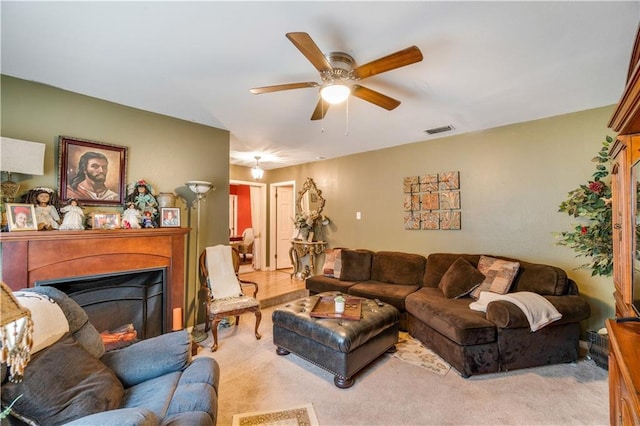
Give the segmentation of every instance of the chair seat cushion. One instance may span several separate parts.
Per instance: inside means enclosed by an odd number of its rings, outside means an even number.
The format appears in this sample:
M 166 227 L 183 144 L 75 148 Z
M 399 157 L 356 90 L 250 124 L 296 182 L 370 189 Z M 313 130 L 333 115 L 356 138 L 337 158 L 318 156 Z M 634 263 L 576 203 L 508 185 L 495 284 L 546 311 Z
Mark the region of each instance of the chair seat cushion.
M 255 298 L 244 295 L 240 295 L 242 296 L 220 299 L 214 299 L 210 304 L 210 314 L 217 314 L 241 309 L 258 308 L 259 306 L 259 301 Z

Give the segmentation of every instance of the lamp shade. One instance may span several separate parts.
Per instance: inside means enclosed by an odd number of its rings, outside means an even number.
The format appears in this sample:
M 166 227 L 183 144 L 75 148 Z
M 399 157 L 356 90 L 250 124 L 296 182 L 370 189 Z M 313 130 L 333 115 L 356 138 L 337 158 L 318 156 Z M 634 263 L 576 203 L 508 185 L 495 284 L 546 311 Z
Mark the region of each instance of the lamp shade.
M 256 180 L 260 180 L 262 179 L 264 174 L 264 170 L 258 166 L 257 165 L 253 167 L 251 171 L 252 177 Z
M 30 359 L 30 352 L 33 342 L 32 338 L 33 332 L 33 324 L 30 311 L 20 305 L 10 289 L 5 283 L 0 281 L 0 338 L 2 345 L 2 349 L 0 352 L 0 362 L 6 362 L 10 369 L 10 380 L 15 382 L 20 381 L 24 373 L 25 368 Z
M 29 174 L 32 175 L 44 175 L 44 162 L 45 144 L 9 138 L 5 137 L 0 137 L 0 170 L 5 172 Z
M 262 179 L 264 175 L 264 171 L 260 166 L 259 164 L 260 156 L 256 156 L 255 158 L 256 160 L 256 164 L 251 170 L 252 177 L 256 180 L 260 180 Z
M 212 189 L 216 190 L 215 189 L 215 187 L 211 182 L 203 181 L 197 181 L 193 180 L 195 181 L 189 181 L 184 184 L 193 192 L 197 194 L 204 194 L 208 192 Z

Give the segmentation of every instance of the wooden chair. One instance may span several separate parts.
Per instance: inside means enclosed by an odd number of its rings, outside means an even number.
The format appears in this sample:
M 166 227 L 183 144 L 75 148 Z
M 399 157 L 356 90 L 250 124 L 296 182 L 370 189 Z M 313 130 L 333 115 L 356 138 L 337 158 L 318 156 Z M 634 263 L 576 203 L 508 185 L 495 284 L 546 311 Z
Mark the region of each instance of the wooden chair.
M 253 256 L 253 250 L 255 238 L 254 233 L 252 228 L 246 228 L 243 232 L 242 237 L 242 241 L 237 243 L 232 246 L 237 249 L 239 254 L 242 255 L 243 261 L 247 261 L 247 255 Z
M 257 340 L 261 338 L 258 330 L 261 319 L 260 303 L 256 298 L 258 290 L 258 284 L 251 281 L 241 280 L 238 275 L 240 261 L 238 251 L 227 245 L 219 245 L 205 248 L 199 258 L 199 276 L 201 285 L 208 290 L 207 305 L 207 320 L 205 328 L 205 333 L 210 325 L 214 341 L 211 348 L 212 353 L 218 349 L 218 339 L 217 332 L 219 323 L 223 318 L 236 316 L 235 326 L 239 324 L 240 315 L 250 312 L 255 314 L 256 320 L 254 332 Z M 253 296 L 245 295 L 241 289 L 245 285 L 253 287 Z

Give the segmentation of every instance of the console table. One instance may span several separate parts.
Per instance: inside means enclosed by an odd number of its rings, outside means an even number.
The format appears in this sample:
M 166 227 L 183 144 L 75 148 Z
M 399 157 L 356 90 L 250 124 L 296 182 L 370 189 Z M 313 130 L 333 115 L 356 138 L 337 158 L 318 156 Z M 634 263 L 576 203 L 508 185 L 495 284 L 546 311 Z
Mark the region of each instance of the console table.
M 310 275 L 315 275 L 315 261 L 317 256 L 323 253 L 328 243 L 324 241 L 318 241 L 310 242 L 302 240 L 291 240 L 292 245 L 289 252 L 290 258 L 294 268 L 291 277 L 300 276 L 303 280 Z M 305 256 L 309 256 L 309 268 L 303 270 L 301 261 Z

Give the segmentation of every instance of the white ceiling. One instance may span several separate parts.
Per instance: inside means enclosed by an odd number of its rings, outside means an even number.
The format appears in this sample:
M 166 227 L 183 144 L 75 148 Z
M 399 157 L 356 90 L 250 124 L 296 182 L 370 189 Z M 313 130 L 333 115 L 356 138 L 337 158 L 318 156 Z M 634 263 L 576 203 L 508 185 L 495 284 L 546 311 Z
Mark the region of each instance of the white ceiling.
M 230 164 L 253 166 L 255 154 L 262 156 L 261 165 L 270 169 L 505 125 L 617 103 L 625 83 L 628 64 L 640 16 L 640 2 L 538 2 L 425 1 L 401 2 L 241 2 L 32 2 L 1 2 L 1 73 L 126 105 L 231 131 Z M 359 65 L 413 45 L 420 47 L 425 60 L 363 80 L 359 83 L 403 102 L 392 112 L 353 97 L 347 106 L 332 106 L 323 121 L 309 120 L 319 96 L 316 87 L 256 95 L 249 88 L 294 82 L 321 81 L 317 71 L 286 37 L 285 32 L 306 31 L 323 52 L 342 51 L 352 55 Z M 426 135 L 423 130 L 451 124 L 455 131 L 435 136 Z

